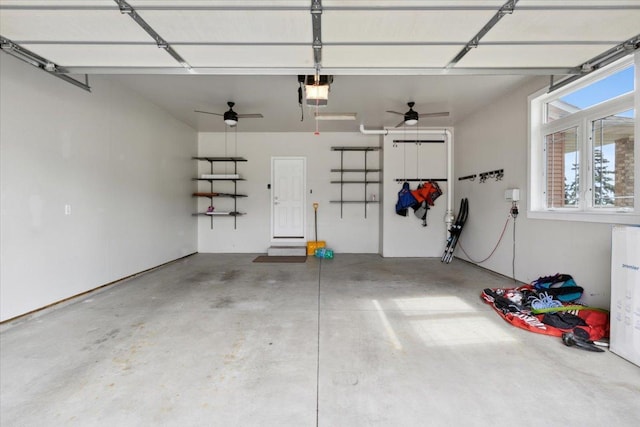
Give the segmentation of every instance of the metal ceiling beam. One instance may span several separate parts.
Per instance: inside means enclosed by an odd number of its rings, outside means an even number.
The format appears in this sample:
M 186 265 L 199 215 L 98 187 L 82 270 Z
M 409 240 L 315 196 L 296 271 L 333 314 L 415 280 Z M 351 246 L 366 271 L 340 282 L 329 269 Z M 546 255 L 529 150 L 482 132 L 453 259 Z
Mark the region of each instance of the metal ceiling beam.
M 619 44 L 605 52 L 574 68 L 572 75 L 562 79 L 555 83 L 553 74 L 550 79 L 549 93 L 554 91 L 593 72 L 626 56 L 629 55 L 640 48 L 640 34 L 639 34 Z
M 597 41 L 575 40 L 555 40 L 551 41 L 506 41 L 484 42 L 479 44 L 483 46 L 526 46 L 585 45 L 617 45 L 620 40 L 601 40 Z M 147 41 L 96 41 L 52 40 L 15 40 L 15 42 L 24 45 L 90 45 L 117 46 L 121 45 L 134 46 L 148 46 L 155 45 L 155 42 Z M 376 41 L 372 42 L 360 41 L 355 41 L 351 42 L 323 42 L 322 47 L 331 46 L 464 46 L 464 42 L 442 42 L 420 41 L 401 41 L 397 42 L 385 41 Z M 171 46 L 291 46 L 313 46 L 313 43 L 307 42 L 211 42 L 184 41 L 180 42 L 172 42 Z
M 325 6 L 323 11 L 488 11 L 494 11 L 496 6 L 479 6 L 463 5 L 459 6 L 453 5 L 446 6 L 440 5 L 385 6 L 361 5 L 363 6 Z M 135 8 L 139 11 L 307 11 L 308 7 L 298 6 L 247 6 L 185 5 L 181 6 L 175 5 L 164 5 L 148 6 L 140 5 Z M 547 10 L 553 11 L 564 10 L 584 11 L 593 10 L 640 10 L 640 5 L 636 4 L 602 5 L 575 5 L 549 4 L 544 6 L 519 6 L 518 10 L 528 10 L 532 11 Z M 53 5 L 49 4 L 31 5 L 8 5 L 0 4 L 0 10 L 36 10 L 40 11 L 47 10 L 86 11 L 118 10 L 118 7 L 99 5 Z
M 370 75 L 377 76 L 400 75 L 415 76 L 438 75 L 527 75 L 533 76 L 568 75 L 579 73 L 575 68 L 492 68 L 432 68 L 412 67 L 390 68 L 353 67 L 345 68 L 335 67 L 331 68 L 323 68 L 323 73 L 330 75 Z M 79 67 L 67 67 L 68 73 L 105 74 L 135 74 L 158 75 L 184 75 L 188 74 L 209 75 L 309 75 L 316 71 L 309 67 L 292 68 L 288 67 L 193 67 L 191 71 L 180 67 Z
M 85 74 L 85 81 L 84 83 L 73 78 L 68 75 L 69 70 L 59 66 L 53 62 L 31 51 L 4 37 L 0 36 L 0 50 L 12 56 L 37 68 L 78 87 L 91 93 L 91 89 L 88 83 L 88 75 L 85 73 L 78 73 L 81 74 Z
M 122 14 L 127 14 L 148 34 L 153 38 L 159 48 L 163 49 L 168 53 L 181 65 L 186 69 L 190 71 L 191 67 L 169 44 L 169 43 L 156 32 L 136 11 L 135 9 L 124 0 L 114 0 Z
M 512 14 L 518 1 L 519 0 L 508 0 L 489 21 L 466 45 L 446 67 L 447 68 L 453 67 L 472 49 L 478 47 L 480 41 L 506 14 Z
M 311 16 L 312 20 L 313 42 L 312 44 L 314 56 L 314 66 L 316 75 L 319 75 L 322 61 L 322 48 L 321 25 L 321 17 L 323 10 L 321 0 L 311 0 Z

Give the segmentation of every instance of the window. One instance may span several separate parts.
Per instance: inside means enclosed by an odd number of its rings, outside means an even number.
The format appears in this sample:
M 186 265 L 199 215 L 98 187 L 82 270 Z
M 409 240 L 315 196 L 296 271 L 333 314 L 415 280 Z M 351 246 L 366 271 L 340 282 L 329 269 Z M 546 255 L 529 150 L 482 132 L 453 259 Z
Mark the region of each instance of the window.
M 578 206 L 579 192 L 579 162 L 577 144 L 577 127 L 567 129 L 553 133 L 545 136 L 545 145 L 544 150 L 545 154 L 546 176 L 546 194 L 547 198 L 546 203 L 548 207 L 556 208 L 563 207 L 574 207 Z
M 635 110 L 628 110 L 621 113 L 598 119 L 591 122 L 592 128 L 591 133 L 593 166 L 592 170 L 593 198 L 592 203 L 594 207 L 634 208 L 634 138 Z
M 547 122 L 552 121 L 578 111 L 583 110 L 605 101 L 623 94 L 632 92 L 634 88 L 634 66 L 629 66 L 580 89 L 571 92 L 552 101 L 548 102 L 547 113 Z
M 617 223 L 640 223 L 640 208 L 639 187 L 635 183 L 640 171 L 637 151 L 635 147 L 635 136 L 638 125 L 636 118 L 637 66 L 630 57 L 595 72 L 555 92 L 534 94 L 530 98 L 530 131 L 529 216 L 535 218 L 545 218 Z

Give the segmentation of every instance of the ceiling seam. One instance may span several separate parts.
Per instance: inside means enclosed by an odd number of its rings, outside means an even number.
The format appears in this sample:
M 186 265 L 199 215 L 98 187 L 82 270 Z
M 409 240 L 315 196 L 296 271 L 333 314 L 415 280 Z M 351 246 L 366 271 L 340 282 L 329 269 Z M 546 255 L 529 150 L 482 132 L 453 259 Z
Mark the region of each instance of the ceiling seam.
M 583 40 L 552 40 L 548 41 L 502 41 L 480 42 L 478 46 L 533 46 L 538 45 L 542 46 L 565 45 L 616 45 L 621 42 L 618 40 L 599 40 L 595 41 Z M 25 45 L 111 45 L 115 46 L 119 45 L 146 46 L 157 45 L 157 43 L 149 41 L 91 41 L 61 40 L 16 40 L 13 42 Z M 401 41 L 397 42 L 381 41 L 379 42 L 322 42 L 322 47 L 331 46 L 464 46 L 467 42 L 439 42 Z M 183 41 L 181 42 L 171 42 L 171 46 L 313 46 L 313 43 L 305 42 L 229 42 Z
M 434 5 L 412 6 L 327 6 L 323 7 L 324 11 L 430 11 L 494 11 L 496 6 L 440 6 Z M 277 11 L 307 11 L 308 7 L 296 6 L 197 6 L 193 5 L 173 6 L 141 6 L 135 8 L 139 11 Z M 572 5 L 552 4 L 543 6 L 526 5 L 517 7 L 519 10 L 536 11 L 546 10 L 550 11 L 565 10 L 575 11 L 602 10 L 640 10 L 640 5 Z M 37 10 L 41 11 L 50 10 L 83 11 L 107 11 L 118 10 L 118 6 L 82 5 L 51 5 L 47 4 L 35 5 L 0 5 L 0 10 Z
M 324 73 L 334 75 L 374 75 L 386 76 L 390 74 L 419 76 L 432 75 L 536 75 L 567 75 L 579 73 L 574 67 L 460 67 L 448 69 L 429 67 L 372 67 L 327 67 L 323 68 Z M 262 67 L 248 66 L 194 67 L 191 71 L 181 67 L 141 67 L 119 66 L 72 66 L 64 68 L 71 74 L 135 74 L 158 75 L 176 75 L 196 73 L 200 75 L 280 75 L 284 74 L 299 75 L 306 75 L 313 71 L 311 67 Z

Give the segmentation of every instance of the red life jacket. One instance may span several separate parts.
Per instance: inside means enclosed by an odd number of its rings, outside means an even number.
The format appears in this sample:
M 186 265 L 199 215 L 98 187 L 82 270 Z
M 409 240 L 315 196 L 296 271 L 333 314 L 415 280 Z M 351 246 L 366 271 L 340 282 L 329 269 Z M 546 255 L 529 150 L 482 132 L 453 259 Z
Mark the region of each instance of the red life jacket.
M 438 184 L 434 181 L 429 181 L 422 184 L 415 190 L 411 191 L 411 193 L 417 201 L 419 203 L 426 201 L 429 206 L 434 206 L 435 201 L 442 193 L 442 192 Z

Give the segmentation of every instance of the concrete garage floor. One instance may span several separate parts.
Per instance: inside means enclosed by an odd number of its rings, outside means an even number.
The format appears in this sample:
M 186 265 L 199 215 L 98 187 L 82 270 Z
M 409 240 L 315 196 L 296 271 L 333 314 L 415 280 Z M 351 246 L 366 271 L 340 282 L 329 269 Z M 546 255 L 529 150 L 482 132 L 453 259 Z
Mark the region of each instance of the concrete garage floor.
M 198 254 L 78 299 L 76 303 L 2 327 L 1 340 L 1 426 L 333 426 L 601 426 L 637 426 L 640 419 L 640 368 L 611 353 L 592 353 L 564 346 L 559 339 L 519 330 L 502 321 L 478 296 L 484 287 L 512 287 L 512 281 L 456 259 L 448 266 L 435 259 L 385 259 L 375 255 L 337 255 L 332 261 L 309 258 L 305 264 L 252 264 L 255 255 Z

